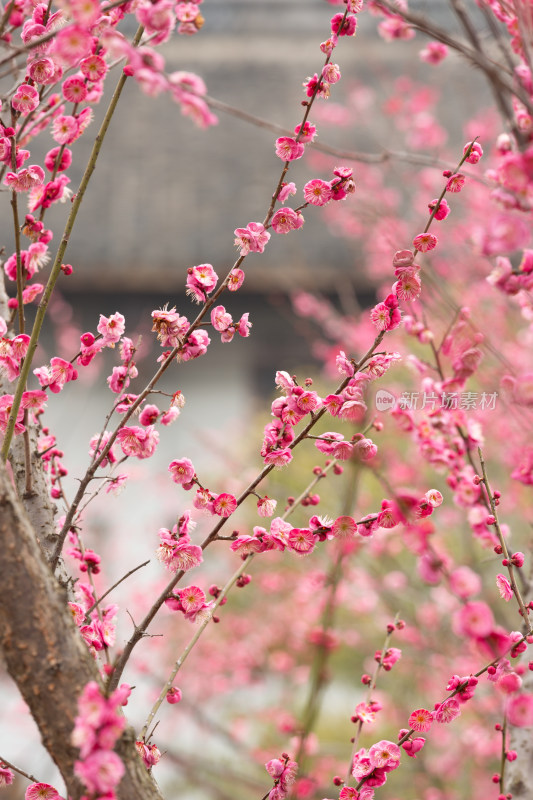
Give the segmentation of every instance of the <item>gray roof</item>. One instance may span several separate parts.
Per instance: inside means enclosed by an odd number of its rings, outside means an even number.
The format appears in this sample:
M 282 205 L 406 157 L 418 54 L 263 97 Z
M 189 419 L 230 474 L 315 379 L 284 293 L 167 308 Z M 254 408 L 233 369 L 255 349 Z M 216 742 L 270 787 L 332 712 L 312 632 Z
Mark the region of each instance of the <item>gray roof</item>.
M 154 289 L 183 287 L 186 267 L 209 261 L 222 276 L 236 259 L 233 230 L 250 222 L 263 220 L 282 165 L 274 152 L 275 133 L 220 113 L 218 126 L 200 131 L 167 95 L 149 98 L 129 79 L 105 142 L 65 258 L 75 269 L 68 288 Z M 207 23 L 197 37 L 175 36 L 163 47 L 168 71 L 185 70 L 198 73 L 206 82 L 209 95 L 290 130 L 302 119 L 303 81 L 320 68 L 324 58 L 318 47 L 329 31 L 329 18 L 341 7 L 305 0 L 259 2 L 255 0 L 212 1 L 201 6 Z M 248 289 L 289 288 L 294 285 L 327 287 L 339 269 L 354 273 L 359 251 L 352 243 L 325 233 L 322 209 L 307 209 L 304 229 L 285 236 L 273 236 L 263 256 L 253 255 L 246 261 Z M 424 40 L 387 45 L 375 34 L 372 21 L 361 15 L 360 31 L 355 38 L 342 37 L 335 58 L 344 76 L 327 103 L 342 99 L 354 81 L 367 83 L 387 94 L 401 61 L 412 63 L 413 78 L 423 80 L 428 68 L 417 59 Z M 319 128 L 319 141 L 344 149 L 378 153 L 394 136 L 385 119 L 380 129 Z M 464 96 L 464 66 L 454 57 L 430 75 L 448 94 L 447 106 L 452 128 L 459 132 L 462 112 L 472 101 Z M 77 172 L 72 171 L 74 191 L 91 144 L 91 137 L 105 110 L 105 98 L 95 109 L 96 119 L 88 133 L 73 145 Z M 313 168 L 305 158 L 295 164 L 289 176 L 300 188 L 310 177 L 332 177 Z M 65 205 L 50 210 L 49 221 L 65 217 Z M 111 88 L 119 75 L 117 71 L 107 79 Z M 458 97 L 453 93 L 460 80 L 463 90 Z M 57 221 L 53 226 L 58 238 L 61 228 Z

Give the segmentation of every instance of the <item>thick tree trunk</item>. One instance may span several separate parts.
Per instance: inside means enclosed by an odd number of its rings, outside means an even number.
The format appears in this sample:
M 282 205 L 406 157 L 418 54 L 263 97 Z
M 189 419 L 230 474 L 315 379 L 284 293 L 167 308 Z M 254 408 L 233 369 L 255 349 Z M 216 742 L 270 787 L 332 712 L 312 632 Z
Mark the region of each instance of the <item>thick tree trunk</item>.
M 5 467 L 0 464 L 0 539 L 2 556 L 0 560 L 0 647 L 7 670 L 19 689 L 39 728 L 43 743 L 61 772 L 70 797 L 77 799 L 83 792 L 73 773 L 73 765 L 78 756 L 77 750 L 69 743 L 77 711 L 77 700 L 84 686 L 91 680 L 100 681 L 97 667 L 77 629 L 67 605 L 67 595 L 50 571 L 34 531 L 13 487 Z M 121 800 L 158 800 L 162 797 L 135 750 L 133 730 L 127 729 L 116 749 L 125 764 L 126 773 L 116 793 Z M 25 767 L 31 772 L 31 765 L 20 765 Z M 39 532 L 42 543 L 43 530 Z

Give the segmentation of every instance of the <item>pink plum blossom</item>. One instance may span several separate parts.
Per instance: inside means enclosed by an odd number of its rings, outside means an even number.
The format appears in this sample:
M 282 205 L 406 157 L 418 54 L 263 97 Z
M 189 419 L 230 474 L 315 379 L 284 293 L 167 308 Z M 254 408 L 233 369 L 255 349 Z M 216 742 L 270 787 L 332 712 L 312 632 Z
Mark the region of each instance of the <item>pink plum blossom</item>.
M 20 192 L 28 191 L 43 184 L 45 175 L 44 170 L 38 165 L 32 165 L 27 168 L 22 169 L 15 173 L 11 172 L 7 173 L 4 179 L 4 184 L 15 191 Z
M 294 182 L 283 182 L 281 188 L 278 193 L 277 198 L 277 202 L 283 203 L 287 200 L 289 196 L 296 194 L 297 190 L 296 186 Z
M 461 714 L 460 705 L 457 699 L 453 698 L 449 698 L 442 703 L 435 705 L 434 718 L 437 722 L 447 724 L 451 722 Z
M 399 765 L 401 752 L 399 746 L 387 740 L 383 740 L 369 748 L 368 757 L 373 767 L 396 769 Z
M 502 574 L 498 574 L 496 578 L 496 583 L 501 597 L 507 602 L 512 598 L 513 594 L 512 588 L 510 583 L 508 579 Z
M 64 800 L 54 787 L 46 783 L 33 783 L 28 786 L 25 793 L 24 800 Z
M 181 690 L 177 687 L 171 687 L 167 692 L 166 699 L 169 704 L 176 704 L 180 702 L 182 698 L 182 694 Z
M 283 207 L 277 210 L 272 218 L 271 224 L 275 232 L 279 234 L 286 234 L 293 230 L 300 229 L 304 223 L 304 219 L 301 213 L 294 210 L 288 207 Z
M 285 162 L 299 159 L 303 156 L 305 149 L 303 142 L 298 142 L 294 139 L 290 137 L 279 137 L 276 141 L 276 155 Z
M 188 269 L 186 288 L 187 294 L 191 296 L 198 303 L 203 302 L 207 299 L 207 295 L 211 293 L 215 287 L 218 281 L 218 277 L 211 264 L 201 264 Z
M 119 341 L 125 330 L 125 319 L 121 313 L 117 312 L 108 317 L 101 315 L 97 328 L 98 332 L 102 335 L 103 341 L 106 346 L 113 346 Z
M 237 291 L 242 286 L 245 276 L 245 274 L 243 270 L 239 268 L 234 268 L 230 273 L 228 281 L 227 287 L 229 291 Z
M 332 33 L 341 36 L 355 36 L 357 21 L 355 15 L 347 15 L 344 20 L 344 14 L 338 13 L 331 18 L 331 29 Z
M 230 517 L 237 507 L 237 500 L 233 495 L 226 493 L 222 493 L 215 497 L 213 504 L 213 507 L 216 514 L 224 518 Z
M 448 47 L 443 43 L 436 41 L 432 41 L 427 43 L 425 47 L 420 51 L 419 56 L 421 60 L 428 64 L 437 65 L 443 61 L 448 54 Z
M 492 631 L 494 624 L 494 618 L 491 610 L 487 604 L 481 601 L 472 601 L 467 603 L 455 614 L 454 621 L 459 631 L 463 635 L 470 636 L 476 638 L 482 638 L 488 636 Z
M 483 150 L 479 142 L 475 141 L 476 142 L 468 142 L 464 147 L 463 152 L 465 155 L 470 148 L 470 152 L 466 160 L 469 163 L 475 164 L 479 162 L 479 161 L 483 155 Z
M 86 760 L 75 762 L 74 771 L 90 792 L 99 793 L 104 793 L 112 790 L 117 786 L 125 772 L 125 767 L 118 755 L 111 750 L 102 749 L 98 750 L 87 756 Z
M 533 694 L 522 693 L 509 700 L 507 707 L 507 719 L 510 724 L 517 727 L 529 727 L 533 726 Z
M 451 590 L 459 597 L 463 599 L 467 599 L 472 596 L 480 592 L 482 587 L 481 580 L 478 574 L 466 566 L 462 566 L 453 570 L 448 577 Z
M 39 96 L 39 92 L 32 86 L 26 83 L 23 83 L 18 87 L 13 96 L 11 102 L 14 109 L 20 113 L 26 115 L 35 110 L 38 106 L 40 101 Z
M 332 193 L 330 184 L 320 179 L 314 179 L 305 184 L 303 191 L 306 202 L 316 206 L 325 206 L 331 199 Z
M 235 245 L 240 248 L 240 255 L 245 256 L 250 252 L 262 253 L 271 236 L 261 223 L 253 222 L 249 222 L 246 228 L 238 228 L 234 231 L 235 235 Z
M 411 713 L 408 721 L 409 727 L 418 732 L 426 732 L 430 730 L 433 722 L 433 713 L 425 709 L 419 709 Z
M 159 438 L 159 434 L 152 424 L 144 428 L 137 426 L 123 426 L 118 433 L 116 439 L 119 443 L 125 455 L 144 459 L 152 456 L 155 451 Z
M 464 185 L 466 180 L 465 176 L 461 172 L 457 172 L 448 179 L 448 183 L 446 185 L 446 192 L 460 192 Z
M 0 762 L 0 788 L 7 786 L 12 784 L 14 777 L 14 773 Z
M 433 234 L 428 232 L 417 235 L 413 240 L 413 245 L 418 251 L 423 252 L 427 252 L 435 248 L 437 244 L 437 237 Z
M 174 482 L 185 486 L 191 483 L 195 475 L 195 469 L 190 459 L 184 458 L 179 460 L 175 460 L 170 463 L 168 469 Z
M 269 517 L 273 515 L 275 511 L 277 505 L 277 501 L 266 496 L 259 499 L 257 503 L 258 514 L 262 517 Z

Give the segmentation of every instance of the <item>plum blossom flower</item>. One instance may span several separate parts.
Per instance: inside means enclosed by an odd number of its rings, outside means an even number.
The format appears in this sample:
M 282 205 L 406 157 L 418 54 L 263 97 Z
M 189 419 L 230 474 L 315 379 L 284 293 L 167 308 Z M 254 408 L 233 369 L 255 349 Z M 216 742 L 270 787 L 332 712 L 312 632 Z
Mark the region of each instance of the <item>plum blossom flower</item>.
M 142 459 L 152 456 L 155 451 L 159 438 L 159 434 L 155 429 L 153 425 L 143 428 L 137 426 L 123 426 L 119 431 L 116 438 L 120 445 L 124 454 L 128 456 L 133 456 Z
M 501 597 L 507 602 L 512 598 L 513 592 L 509 581 L 503 574 L 498 574 L 496 578 L 496 583 Z
M 454 622 L 460 634 L 474 638 L 484 638 L 490 634 L 494 625 L 494 619 L 492 611 L 487 604 L 481 601 L 468 602 L 458 611 L 454 617 Z
M 299 159 L 303 156 L 305 149 L 303 142 L 298 142 L 294 139 L 290 137 L 279 137 L 276 141 L 276 155 L 285 162 Z
M 46 783 L 32 783 L 26 790 L 24 800 L 64 800 L 54 787 Z
M 195 469 L 191 461 L 187 457 L 179 460 L 175 460 L 169 464 L 168 469 L 174 482 L 181 485 L 186 486 L 191 483 L 195 475 Z
M 331 18 L 331 29 L 332 33 L 341 36 L 355 36 L 357 21 L 355 15 L 347 15 L 344 20 L 344 13 L 338 13 Z
M 97 328 L 98 332 L 102 335 L 103 341 L 106 346 L 113 346 L 119 341 L 125 330 L 125 319 L 123 315 L 117 312 L 108 317 L 101 315 Z
M 378 304 L 370 311 L 370 317 L 373 324 L 381 331 L 389 331 L 393 330 L 399 326 L 401 322 L 401 313 L 398 306 L 398 299 L 393 293 L 387 296 L 384 302 Z
M 0 762 L 0 788 L 12 784 L 14 777 L 14 773 Z
M 402 651 L 398 648 L 392 647 L 387 649 L 383 654 L 381 650 L 375 651 L 374 660 L 381 664 L 383 669 L 389 672 L 392 668 L 402 656 Z
M 250 252 L 255 252 L 260 253 L 264 252 L 265 247 L 271 236 L 269 232 L 267 232 L 262 224 L 257 222 L 251 222 L 244 228 L 238 228 L 234 231 L 235 235 L 235 245 L 240 248 L 240 256 L 246 256 Z
M 294 784 L 298 767 L 296 762 L 292 761 L 286 757 L 282 759 L 275 758 L 269 761 L 265 764 L 266 771 L 274 780 L 274 787 L 269 794 L 269 800 L 283 800 L 288 796 L 290 788 Z
M 166 699 L 169 704 L 176 704 L 180 702 L 182 698 L 182 694 L 181 690 L 177 687 L 171 687 L 167 692 Z
M 103 58 L 99 55 L 93 54 L 81 60 L 79 67 L 84 77 L 91 82 L 97 82 L 102 80 L 105 76 L 108 70 L 108 66 Z
M 230 516 L 235 510 L 237 506 L 237 500 L 233 495 L 226 493 L 221 493 L 214 499 L 213 506 L 214 512 L 221 517 L 226 518 Z
M 153 324 L 152 331 L 157 333 L 157 337 L 163 347 L 169 346 L 175 347 L 182 343 L 180 338 L 186 333 L 189 327 L 189 322 L 186 317 L 181 316 L 176 311 L 175 307 L 169 310 L 166 306 L 164 308 L 152 311 L 152 315 Z
M 78 24 L 76 25 L 70 25 L 56 33 L 51 50 L 53 53 L 54 58 L 58 58 L 65 66 L 70 66 L 82 58 L 90 54 L 90 50 L 92 45 L 92 36 L 84 26 Z
M 230 273 L 228 281 L 227 287 L 229 291 L 237 291 L 242 286 L 245 276 L 245 274 L 243 270 L 239 268 L 234 268 Z
M 406 270 L 401 277 L 393 286 L 393 292 L 402 300 L 410 301 L 418 298 L 421 292 L 421 281 L 417 270 Z
M 28 74 L 30 78 L 38 84 L 49 85 L 56 82 L 62 72 L 57 73 L 57 66 L 51 58 L 38 56 L 28 63 Z
M 378 708 L 375 707 L 374 704 L 369 704 L 362 702 L 356 706 L 352 721 L 358 720 L 365 724 L 371 724 L 375 719 Z M 375 705 L 378 706 L 377 702 Z
M 77 103 L 85 102 L 88 92 L 85 80 L 79 75 L 72 75 L 65 79 L 62 86 L 62 92 L 64 97 L 68 102 Z
M 448 47 L 442 43 L 437 41 L 431 41 L 420 51 L 419 56 L 421 60 L 428 64 L 437 65 L 448 55 Z
M 373 767 L 394 769 L 399 766 L 401 752 L 399 746 L 387 740 L 383 740 L 370 747 L 368 753 L 368 757 Z
M 178 362 L 191 360 L 199 357 L 205 354 L 210 343 L 210 338 L 205 330 L 196 330 L 191 334 L 183 344 L 181 344 L 176 359 Z
M 286 234 L 293 230 L 300 229 L 304 223 L 304 218 L 301 213 L 295 211 L 289 207 L 282 207 L 273 215 L 271 223 L 275 232 L 279 234 Z
M 305 184 L 303 191 L 306 202 L 316 206 L 324 206 L 332 199 L 332 192 L 330 184 L 323 180 L 319 179 L 314 179 Z
M 476 594 L 481 590 L 481 579 L 478 574 L 466 566 L 461 566 L 452 571 L 448 576 L 450 588 L 454 594 L 463 599 L 467 599 Z
M 257 503 L 257 507 L 259 516 L 264 517 L 269 517 L 273 515 L 275 511 L 277 505 L 277 501 L 266 496 L 259 499 Z
M 316 96 L 326 99 L 330 97 L 330 86 L 328 82 L 324 80 L 322 76 L 319 77 L 316 72 L 312 77 L 308 77 L 306 81 L 303 84 L 306 91 L 306 95 L 312 98 L 316 91 Z
M 454 698 L 449 698 L 442 703 L 435 705 L 434 718 L 437 722 L 448 724 L 458 717 L 461 713 L 459 701 Z
M 137 751 L 141 757 L 146 768 L 150 769 L 157 764 L 161 757 L 161 753 L 158 747 L 154 744 L 150 745 L 138 740 L 135 743 Z
M 402 747 L 409 757 L 416 758 L 417 753 L 422 749 L 425 744 L 425 739 L 422 737 L 413 737 L 415 738 L 409 739 L 402 744 Z M 404 736 L 409 731 L 402 729 L 400 732 L 400 738 Z
M 50 367 L 45 367 L 37 368 L 33 371 L 42 386 L 48 388 L 54 393 L 59 393 L 66 383 L 77 379 L 78 375 L 77 371 L 70 363 L 63 359 L 58 357 L 53 357 L 50 363 Z
M 460 703 L 464 703 L 471 699 L 474 695 L 475 690 L 479 679 L 472 675 L 466 676 L 453 675 L 451 679 L 448 682 L 446 687 L 447 691 L 455 691 L 457 692 L 455 696 Z
M 203 560 L 202 550 L 200 546 L 190 544 L 190 538 L 186 533 L 178 539 L 175 525 L 172 534 L 168 529 L 162 528 L 159 532 L 159 536 L 161 540 L 161 544 L 156 552 L 156 556 L 161 563 L 168 569 L 174 572 L 181 571 L 187 571 L 199 565 Z
M 301 555 L 307 554 L 313 551 L 319 538 L 308 529 L 293 528 L 289 533 L 287 543 L 288 548 Z
M 452 193 L 456 193 L 460 192 L 464 185 L 466 179 L 464 174 L 458 173 L 454 173 L 448 180 L 446 186 L 446 190 Z
M 433 213 L 436 208 L 434 215 L 434 220 L 441 221 L 447 218 L 451 210 L 446 200 L 443 198 L 440 202 L 436 199 L 432 200 L 428 205 L 430 213 Z
M 45 175 L 44 170 L 38 165 L 30 165 L 29 167 L 18 170 L 16 173 L 8 172 L 3 183 L 16 192 L 28 191 L 43 184 Z
M 510 699 L 507 708 L 507 718 L 509 723 L 517 727 L 529 727 L 533 726 L 533 694 L 522 693 Z
M 296 186 L 294 182 L 284 182 L 277 196 L 277 202 L 283 203 L 287 200 L 289 196 L 296 194 L 297 190 Z
M 418 732 L 426 732 L 430 730 L 433 722 L 433 713 L 425 709 L 419 709 L 411 713 L 408 721 L 409 727 Z
M 78 138 L 78 124 L 75 117 L 71 115 L 59 115 L 54 120 L 52 127 L 52 135 L 54 140 L 60 145 L 71 144 Z
M 390 15 L 387 19 L 383 20 L 378 26 L 378 32 L 385 41 L 404 40 L 409 40 L 415 36 L 415 32 L 410 25 L 397 15 Z
M 270 451 L 264 457 L 265 464 L 280 467 L 286 466 L 292 459 L 292 451 L 288 448 L 282 448 L 282 449 Z
M 354 443 L 354 452 L 360 459 L 364 461 L 368 461 L 375 457 L 377 453 L 378 448 L 372 440 L 367 438 L 362 438 L 364 439 L 360 439 Z
M 125 772 L 125 767 L 119 756 L 112 750 L 103 749 L 97 750 L 91 754 L 83 761 L 79 761 L 75 762 L 74 771 L 90 792 L 101 794 L 112 791 L 116 785 L 117 786 Z
M 341 77 L 341 73 L 338 65 L 330 62 L 322 68 L 322 75 L 325 81 L 326 81 L 330 84 L 333 84 L 339 81 Z
M 316 137 L 316 126 L 312 124 L 308 121 L 306 121 L 303 126 L 299 125 L 295 126 L 294 133 L 299 137 L 299 141 L 305 143 L 314 141 Z M 286 186 L 294 186 L 294 183 L 290 184 L 286 184 Z M 281 190 L 277 199 L 280 200 Z
M 186 284 L 186 290 L 188 295 L 192 296 L 197 303 L 203 302 L 207 299 L 207 295 L 211 293 L 215 287 L 218 281 L 218 277 L 211 264 L 201 264 L 188 269 L 188 274 Z
M 344 515 L 337 518 L 334 522 L 331 530 L 334 536 L 341 538 L 353 537 L 357 530 L 357 525 L 354 519 L 349 516 Z
M 476 141 L 474 142 L 468 142 L 463 149 L 463 153 L 466 154 L 470 147 L 471 148 L 470 152 L 466 160 L 469 163 L 475 164 L 479 162 L 483 154 L 483 150 L 480 144 Z
M 422 252 L 426 252 L 431 250 L 435 248 L 437 243 L 437 237 L 433 234 L 427 232 L 417 235 L 413 240 L 413 245 L 418 251 Z
M 20 113 L 26 115 L 32 112 L 38 107 L 40 100 L 38 91 L 32 86 L 26 83 L 22 83 L 17 89 L 12 98 L 11 102 L 14 109 Z

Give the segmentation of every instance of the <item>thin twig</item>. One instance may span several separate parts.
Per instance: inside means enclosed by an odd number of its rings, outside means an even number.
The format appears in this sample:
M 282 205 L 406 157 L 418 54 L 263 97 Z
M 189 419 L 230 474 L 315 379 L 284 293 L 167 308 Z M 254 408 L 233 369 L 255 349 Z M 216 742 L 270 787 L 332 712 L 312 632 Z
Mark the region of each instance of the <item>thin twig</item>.
M 151 560 L 147 560 L 134 568 L 128 572 L 115 583 L 95 601 L 95 602 L 85 613 L 86 617 L 97 607 L 99 603 L 117 587 L 130 576 L 140 569 L 149 564 Z

